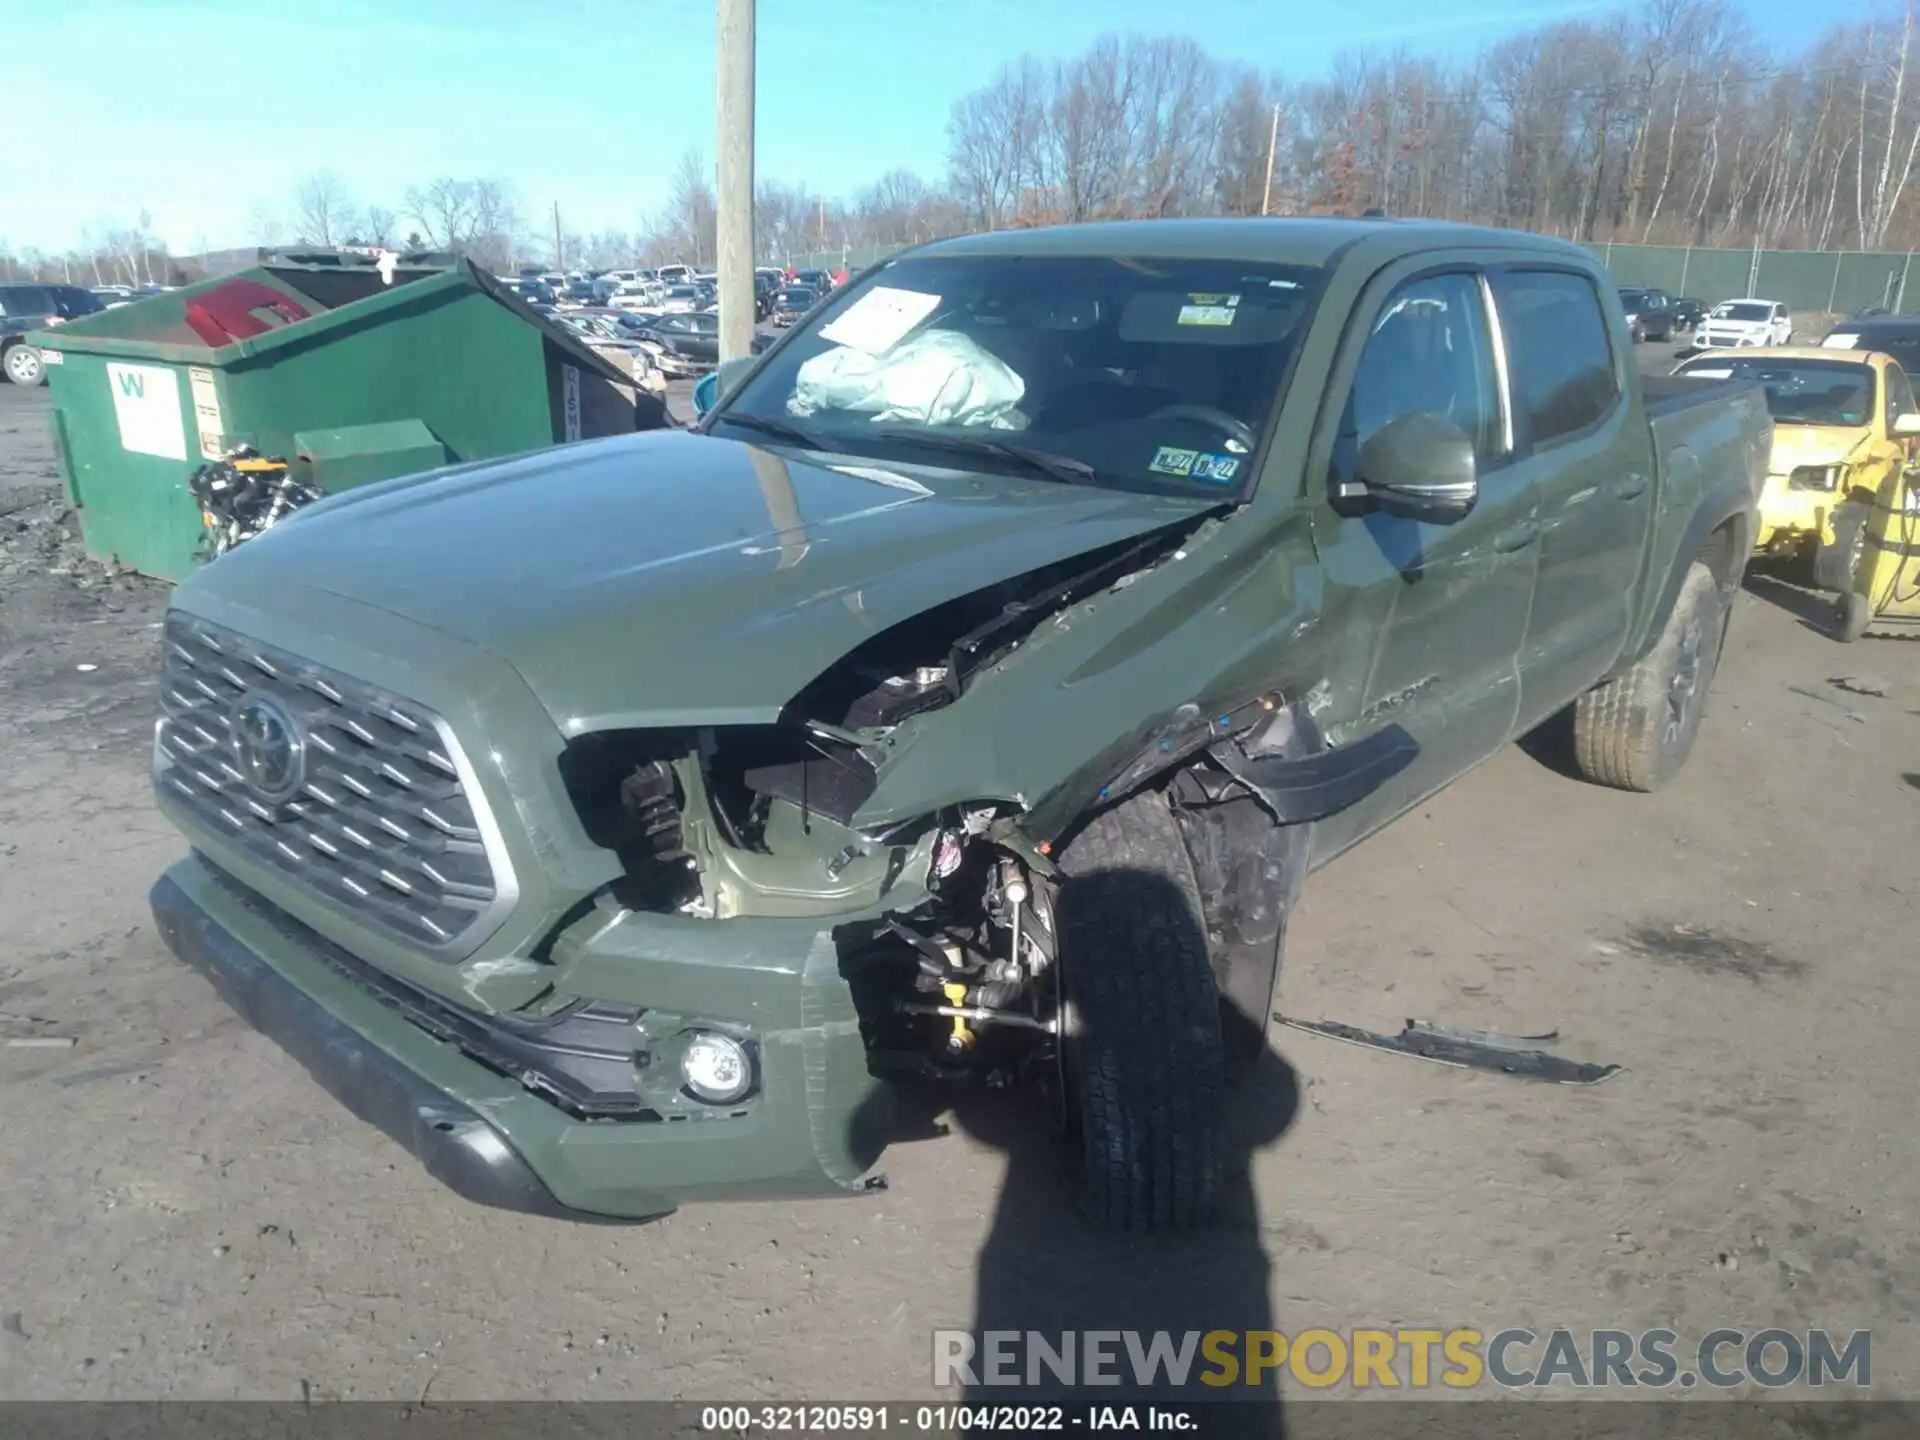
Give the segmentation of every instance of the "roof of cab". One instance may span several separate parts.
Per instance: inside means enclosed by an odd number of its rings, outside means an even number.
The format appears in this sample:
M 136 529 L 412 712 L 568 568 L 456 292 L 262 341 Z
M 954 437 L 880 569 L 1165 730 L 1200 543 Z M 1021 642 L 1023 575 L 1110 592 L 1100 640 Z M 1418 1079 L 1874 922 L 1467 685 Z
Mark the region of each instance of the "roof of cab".
M 1834 326 L 1833 330 L 1838 333 L 1911 332 L 1920 328 L 1920 316 L 1906 315 L 1881 315 L 1855 319 L 1843 320 Z
M 1518 248 L 1594 264 L 1592 253 L 1571 242 L 1521 232 L 1427 220 L 1355 219 L 1336 217 L 1218 217 L 1100 222 L 986 232 L 933 242 L 912 252 L 915 256 L 1030 255 L 1155 257 L 1173 259 L 1221 259 L 1323 267 L 1351 244 L 1381 238 L 1390 243 L 1370 248 L 1377 262 L 1383 249 L 1407 254 L 1434 249 Z
M 1858 347 L 1801 346 L 1709 348 L 1680 362 L 1680 369 L 1702 360 L 1710 363 L 1743 362 L 1762 360 L 1825 361 L 1847 364 L 1882 364 L 1897 363 L 1888 355 Z

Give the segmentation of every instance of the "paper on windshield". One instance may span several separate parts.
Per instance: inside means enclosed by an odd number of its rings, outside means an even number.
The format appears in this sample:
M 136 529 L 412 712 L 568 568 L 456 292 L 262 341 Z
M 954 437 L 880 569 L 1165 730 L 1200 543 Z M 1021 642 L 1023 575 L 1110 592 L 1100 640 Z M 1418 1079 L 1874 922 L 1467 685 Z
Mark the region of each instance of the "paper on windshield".
M 941 296 L 894 287 L 876 286 L 865 293 L 819 332 L 821 338 L 871 354 L 883 353 L 894 345 L 938 305 Z

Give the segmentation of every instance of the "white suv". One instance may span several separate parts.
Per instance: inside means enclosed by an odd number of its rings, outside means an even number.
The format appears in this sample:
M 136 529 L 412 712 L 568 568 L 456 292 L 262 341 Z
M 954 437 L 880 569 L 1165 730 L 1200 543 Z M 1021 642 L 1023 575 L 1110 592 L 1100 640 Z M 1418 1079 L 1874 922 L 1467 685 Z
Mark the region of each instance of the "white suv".
M 1710 311 L 1693 337 L 1694 346 L 1703 349 L 1766 347 L 1788 345 L 1792 338 L 1792 325 L 1787 306 L 1781 302 L 1752 298 L 1725 300 Z

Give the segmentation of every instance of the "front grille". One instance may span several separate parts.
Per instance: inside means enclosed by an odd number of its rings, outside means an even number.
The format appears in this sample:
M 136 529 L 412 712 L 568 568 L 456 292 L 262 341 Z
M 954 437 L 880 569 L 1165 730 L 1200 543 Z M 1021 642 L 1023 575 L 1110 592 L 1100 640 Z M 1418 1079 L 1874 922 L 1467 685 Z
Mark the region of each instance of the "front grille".
M 160 721 L 154 755 L 156 784 L 210 828 L 229 837 L 246 858 L 272 867 L 375 930 L 435 951 L 470 949 L 511 899 L 510 871 L 489 852 L 482 811 L 464 783 L 456 743 L 443 720 L 423 706 L 175 611 L 166 620 Z M 251 778 L 238 716 L 257 700 L 289 719 L 304 746 L 304 770 L 283 800 Z

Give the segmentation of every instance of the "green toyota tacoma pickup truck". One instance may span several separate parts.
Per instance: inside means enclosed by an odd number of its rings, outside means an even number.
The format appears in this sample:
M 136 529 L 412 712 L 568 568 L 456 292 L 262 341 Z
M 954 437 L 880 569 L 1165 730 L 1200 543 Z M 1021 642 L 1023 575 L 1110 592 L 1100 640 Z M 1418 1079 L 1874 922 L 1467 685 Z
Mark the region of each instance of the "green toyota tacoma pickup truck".
M 903 253 L 833 295 L 766 353 L 726 367 L 692 431 L 621 437 L 398 480 L 321 501 L 203 569 L 174 594 L 153 758 L 158 801 L 192 846 L 151 896 L 167 943 L 342 1101 L 473 1201 L 552 1215 L 646 1219 L 689 1199 L 871 1191 L 898 1075 L 1027 1085 L 1065 1120 L 1079 1201 L 1101 1224 L 1174 1228 L 1204 1221 L 1218 1181 L 1214 1114 L 1232 1076 L 1262 1045 L 1288 915 L 1305 875 L 1545 721 L 1569 711 L 1577 766 L 1596 783 L 1649 791 L 1675 774 L 1692 746 L 1751 539 L 1772 429 L 1760 392 L 1740 384 L 1641 379 L 1613 281 L 1578 247 L 1521 234 L 1412 222 L 1238 219 L 1096 225 L 954 238 Z

